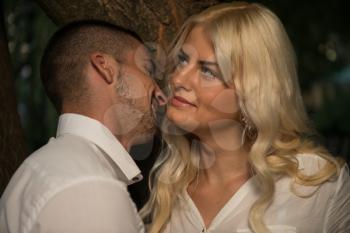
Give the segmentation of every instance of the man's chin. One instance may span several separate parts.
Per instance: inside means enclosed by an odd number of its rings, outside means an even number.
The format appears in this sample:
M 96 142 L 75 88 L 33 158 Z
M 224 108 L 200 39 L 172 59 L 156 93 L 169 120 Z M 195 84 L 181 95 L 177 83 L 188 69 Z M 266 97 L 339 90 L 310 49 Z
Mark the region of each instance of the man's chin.
M 147 131 L 149 132 L 140 133 L 135 139 L 133 144 L 136 145 L 143 144 L 147 144 L 145 143 L 151 142 L 156 132 L 156 131 L 155 127 L 154 129 Z
M 135 138 L 134 143 L 135 145 L 140 144 L 144 144 L 149 142 L 152 141 L 156 133 L 159 133 L 159 129 L 157 126 L 157 119 L 150 113 L 148 113 L 141 119 L 140 124 L 138 127 L 138 129 L 135 133 Z

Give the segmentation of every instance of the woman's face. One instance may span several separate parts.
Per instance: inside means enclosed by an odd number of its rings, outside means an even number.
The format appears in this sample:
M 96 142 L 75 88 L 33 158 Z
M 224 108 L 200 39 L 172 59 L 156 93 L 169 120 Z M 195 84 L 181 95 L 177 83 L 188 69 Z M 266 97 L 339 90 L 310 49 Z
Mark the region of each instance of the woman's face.
M 176 59 L 176 67 L 170 78 L 171 96 L 167 110 L 167 118 L 179 127 L 189 132 L 200 133 L 224 128 L 229 124 L 237 124 L 238 103 L 234 87 L 226 85 L 223 80 L 216 58 L 212 43 L 205 31 L 203 26 L 195 26 L 186 39 Z

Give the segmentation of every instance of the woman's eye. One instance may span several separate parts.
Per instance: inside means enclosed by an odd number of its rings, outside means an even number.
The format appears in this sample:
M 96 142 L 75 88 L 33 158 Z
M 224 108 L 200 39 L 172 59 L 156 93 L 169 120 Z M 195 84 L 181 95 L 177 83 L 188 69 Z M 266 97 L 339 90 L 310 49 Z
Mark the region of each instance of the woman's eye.
M 204 78 L 211 79 L 216 79 L 217 77 L 217 75 L 212 71 L 208 68 L 206 67 L 201 67 L 201 73 L 206 77 Z
M 188 62 L 186 57 L 180 54 L 177 56 L 177 68 L 181 68 L 185 66 L 185 64 L 186 66 Z

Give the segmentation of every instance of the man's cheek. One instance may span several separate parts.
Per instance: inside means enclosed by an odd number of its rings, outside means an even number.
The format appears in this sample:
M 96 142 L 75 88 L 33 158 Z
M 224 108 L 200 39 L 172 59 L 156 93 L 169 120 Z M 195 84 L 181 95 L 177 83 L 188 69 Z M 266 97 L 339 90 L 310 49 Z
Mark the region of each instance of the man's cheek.
M 128 87 L 128 94 L 127 92 L 125 98 L 132 99 L 136 99 L 143 98 L 147 96 L 147 91 L 146 87 L 142 81 L 140 79 L 142 78 L 139 78 L 134 75 L 130 74 L 126 74 L 124 77 L 126 83 Z

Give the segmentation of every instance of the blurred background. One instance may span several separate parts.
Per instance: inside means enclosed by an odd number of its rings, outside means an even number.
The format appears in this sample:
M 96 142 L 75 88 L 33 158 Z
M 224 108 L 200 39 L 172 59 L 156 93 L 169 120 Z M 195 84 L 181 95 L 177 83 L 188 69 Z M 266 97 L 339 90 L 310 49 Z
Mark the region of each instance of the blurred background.
M 306 1 L 284 0 L 274 1 L 263 0 L 259 2 L 273 10 L 281 19 L 290 37 L 295 49 L 299 64 L 299 78 L 305 103 L 310 117 L 321 136 L 321 140 L 332 153 L 343 156 L 349 161 L 350 153 L 350 44 L 349 19 L 345 0 L 330 0 Z M 20 119 L 25 132 L 26 141 L 29 152 L 32 152 L 47 142 L 48 138 L 55 135 L 57 115 L 51 104 L 46 97 L 40 82 L 39 73 L 39 64 L 42 52 L 49 37 L 57 28 L 53 22 L 48 18 L 43 10 L 32 0 L 3 0 L 5 21 L 7 30 L 8 44 L 11 55 Z

